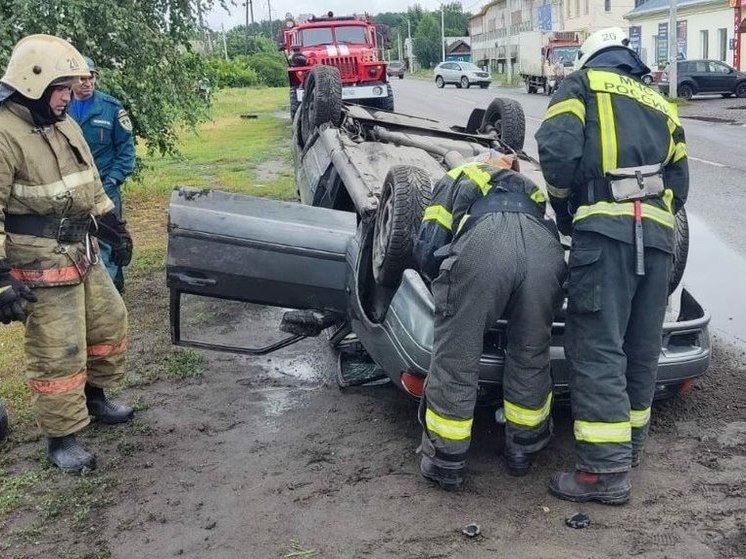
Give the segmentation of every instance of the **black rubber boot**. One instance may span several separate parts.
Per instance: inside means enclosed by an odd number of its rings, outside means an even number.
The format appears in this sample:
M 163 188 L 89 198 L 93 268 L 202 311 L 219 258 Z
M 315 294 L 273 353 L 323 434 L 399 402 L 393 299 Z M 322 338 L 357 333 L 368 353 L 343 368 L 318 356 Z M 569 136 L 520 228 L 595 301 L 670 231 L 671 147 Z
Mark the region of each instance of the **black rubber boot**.
M 436 457 L 432 458 L 423 454 L 420 465 L 420 469 L 422 476 L 428 480 L 438 484 L 443 489 L 449 491 L 459 490 L 463 487 L 464 479 L 464 465 L 463 461 L 455 462 L 450 462 Z
M 93 416 L 95 420 L 101 421 L 106 424 L 115 424 L 127 422 L 132 418 L 134 411 L 131 407 L 109 400 L 105 394 L 103 389 L 86 384 L 85 388 L 85 392 L 89 414 Z
M 550 441 L 553 430 L 553 424 L 550 420 L 539 432 L 522 438 L 516 437 L 515 442 L 511 443 L 507 440 L 503 452 L 508 472 L 512 476 L 521 477 L 527 474 L 537 455 L 540 451 L 547 447 Z M 530 444 L 532 448 L 537 449 L 533 452 L 526 452 L 521 450 Z
M 65 472 L 72 473 L 79 473 L 83 474 L 96 469 L 96 459 L 94 455 L 88 452 L 82 447 L 73 434 L 61 437 L 49 437 L 47 440 L 47 456 L 51 462 Z
M 528 472 L 536 457 L 536 453 L 527 453 L 506 447 L 504 450 L 504 456 L 508 472 L 511 476 L 520 477 L 525 476 Z
M 609 473 L 600 474 L 577 471 L 572 473 L 557 473 L 551 479 L 549 485 L 549 493 L 561 499 L 576 502 L 596 501 L 607 505 L 619 505 L 628 503 L 631 491 L 631 484 L 629 478 L 629 472 Z

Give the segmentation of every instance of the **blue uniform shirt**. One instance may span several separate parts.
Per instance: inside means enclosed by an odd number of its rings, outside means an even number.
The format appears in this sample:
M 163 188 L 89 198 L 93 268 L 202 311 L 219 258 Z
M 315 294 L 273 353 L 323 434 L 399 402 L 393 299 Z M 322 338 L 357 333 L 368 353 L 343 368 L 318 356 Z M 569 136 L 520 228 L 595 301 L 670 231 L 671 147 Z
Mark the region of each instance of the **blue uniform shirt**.
M 106 189 L 110 190 L 111 186 L 105 183 L 115 181 L 118 186 L 133 172 L 135 165 L 135 151 L 132 133 L 132 125 L 128 115 L 118 100 L 100 91 L 94 91 L 93 96 L 88 100 L 83 101 L 71 100 L 69 114 L 77 121 L 92 152 L 96 166 Z

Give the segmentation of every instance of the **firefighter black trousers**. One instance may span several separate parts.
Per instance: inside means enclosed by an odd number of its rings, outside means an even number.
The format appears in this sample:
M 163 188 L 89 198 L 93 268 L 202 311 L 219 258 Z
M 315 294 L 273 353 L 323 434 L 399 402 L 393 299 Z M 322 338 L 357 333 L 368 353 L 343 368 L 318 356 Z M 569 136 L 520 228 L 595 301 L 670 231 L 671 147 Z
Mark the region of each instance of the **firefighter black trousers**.
M 520 445 L 523 452 L 535 452 L 548 440 L 552 395 L 549 353 L 553 312 L 561 300 L 565 271 L 564 252 L 557 238 L 534 218 L 519 213 L 496 213 L 487 215 L 451 243 L 449 256 L 441 266 L 439 275 L 432 285 L 435 307 L 433 352 L 420 415 L 425 428 L 422 439 L 422 450 L 426 455 L 461 461 L 470 444 L 473 415 L 478 391 L 479 367 L 485 331 L 503 316 L 509 320 L 503 382 L 506 417 L 506 445 Z
M 662 336 L 673 255 L 653 248 L 645 248 L 645 276 L 635 274 L 635 246 L 593 232 L 575 231 L 569 260 L 568 309 L 565 338 L 565 349 L 570 371 L 570 383 L 577 457 L 577 469 L 585 472 L 608 473 L 627 471 L 630 467 L 632 449 L 641 450 L 647 436 Z

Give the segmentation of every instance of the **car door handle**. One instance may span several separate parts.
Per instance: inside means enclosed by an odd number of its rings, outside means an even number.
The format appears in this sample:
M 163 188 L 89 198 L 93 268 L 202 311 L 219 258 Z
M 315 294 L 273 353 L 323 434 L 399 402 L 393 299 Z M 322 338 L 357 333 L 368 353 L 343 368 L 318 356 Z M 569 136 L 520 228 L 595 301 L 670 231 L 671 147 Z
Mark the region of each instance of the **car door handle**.
M 202 287 L 213 286 L 217 284 L 217 280 L 210 278 L 197 277 L 191 276 L 185 273 L 174 272 L 170 274 L 170 277 L 184 284 L 188 285 L 192 287 Z

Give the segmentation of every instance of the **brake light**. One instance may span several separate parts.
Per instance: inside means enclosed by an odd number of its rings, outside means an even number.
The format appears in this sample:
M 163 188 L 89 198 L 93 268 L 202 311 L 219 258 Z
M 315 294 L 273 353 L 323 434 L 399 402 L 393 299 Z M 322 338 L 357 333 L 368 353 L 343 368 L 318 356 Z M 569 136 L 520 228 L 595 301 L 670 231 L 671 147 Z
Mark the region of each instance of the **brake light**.
M 417 398 L 421 398 L 424 392 L 424 377 L 417 376 L 408 371 L 403 371 L 401 374 L 400 379 L 402 386 L 407 393 Z
M 304 73 L 306 72 L 302 71 L 298 70 L 300 71 L 296 71 L 295 73 L 298 79 L 298 80 L 302 81 Z
M 695 380 L 693 379 L 688 379 L 681 383 L 681 384 L 679 388 L 679 395 L 683 396 L 688 393 L 693 389 L 695 384 Z

